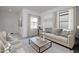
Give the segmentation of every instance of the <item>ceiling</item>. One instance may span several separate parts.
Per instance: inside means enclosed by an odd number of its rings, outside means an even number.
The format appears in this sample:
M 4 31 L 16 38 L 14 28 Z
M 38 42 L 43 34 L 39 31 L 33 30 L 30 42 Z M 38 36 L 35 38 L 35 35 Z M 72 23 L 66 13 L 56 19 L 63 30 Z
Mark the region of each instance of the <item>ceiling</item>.
M 27 9 L 40 13 L 44 12 L 48 10 L 56 8 L 58 6 L 0 6 L 0 11 L 9 11 L 16 12 L 20 12 L 23 8 Z

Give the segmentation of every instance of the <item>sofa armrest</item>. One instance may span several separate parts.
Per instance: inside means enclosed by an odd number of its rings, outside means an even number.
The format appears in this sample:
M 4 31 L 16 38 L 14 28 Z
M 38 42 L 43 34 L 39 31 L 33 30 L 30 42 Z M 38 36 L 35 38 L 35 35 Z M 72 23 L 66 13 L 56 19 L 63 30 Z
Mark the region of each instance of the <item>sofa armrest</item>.
M 74 34 L 70 34 L 69 36 L 68 34 L 68 43 L 71 48 L 73 48 L 73 47 L 75 43 L 75 35 Z

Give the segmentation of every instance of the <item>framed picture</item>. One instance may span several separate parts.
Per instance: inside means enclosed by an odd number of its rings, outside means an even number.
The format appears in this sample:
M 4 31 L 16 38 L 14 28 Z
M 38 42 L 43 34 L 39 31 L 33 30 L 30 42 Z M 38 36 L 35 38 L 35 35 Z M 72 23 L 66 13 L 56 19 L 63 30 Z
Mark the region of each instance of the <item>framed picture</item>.
M 22 27 L 22 15 L 18 21 L 18 26 L 21 27 Z

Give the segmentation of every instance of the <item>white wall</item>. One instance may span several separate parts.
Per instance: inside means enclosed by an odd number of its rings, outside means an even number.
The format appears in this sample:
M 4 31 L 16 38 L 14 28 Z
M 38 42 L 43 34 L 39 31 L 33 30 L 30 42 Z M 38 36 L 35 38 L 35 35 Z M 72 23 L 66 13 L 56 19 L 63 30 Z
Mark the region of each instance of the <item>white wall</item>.
M 41 15 L 42 19 L 41 17 L 42 21 L 41 22 L 43 27 L 44 24 L 44 28 L 48 27 L 57 28 L 58 25 L 59 27 L 59 23 L 57 26 L 57 14 L 56 16 L 57 12 L 64 10 L 66 10 L 72 8 L 72 6 L 60 6 L 62 7 L 57 7 L 54 9 L 52 9 L 42 13 Z M 46 19 L 50 20 L 47 22 L 45 22 Z M 75 19 L 74 18 L 74 20 L 75 20 Z M 52 23 L 52 24 L 51 25 L 51 23 Z
M 76 11 L 76 20 L 77 18 L 76 22 L 78 26 L 79 24 L 79 6 L 77 6 Z
M 11 33 L 18 33 L 18 23 L 19 15 L 13 12 L 0 12 L 0 29 Z
M 53 25 L 55 21 L 54 22 L 55 18 L 55 13 L 51 13 L 41 16 L 41 23 L 43 28 L 54 28 L 54 25 Z
M 29 28 L 28 30 L 29 26 L 28 24 L 30 23 L 28 23 L 29 19 L 28 20 L 29 17 L 28 16 L 29 14 L 37 16 L 39 16 L 39 14 L 33 11 L 27 9 L 23 9 L 22 12 L 18 13 L 14 12 L 3 11 L 5 12 L 0 11 L 0 31 L 4 31 L 2 30 L 12 33 L 18 33 L 18 31 L 23 37 L 27 37 L 28 36 Z M 18 21 L 20 20 L 20 16 L 22 16 L 23 23 L 22 24 L 23 26 L 22 27 L 18 27 Z M 37 33 L 35 31 L 32 32 Z M 20 32 L 21 32 L 22 33 L 20 33 Z
M 58 7 L 57 7 L 53 9 L 46 11 L 40 14 L 41 16 L 51 13 L 60 11 L 69 9 L 70 8 L 74 6 L 60 6 Z
M 48 27 L 50 27 L 55 28 L 56 26 L 56 20 L 57 16 L 56 18 L 56 12 L 62 10 L 68 9 L 72 7 L 68 7 L 64 6 L 66 7 L 63 6 L 62 7 L 58 7 L 54 9 L 46 11 L 46 12 L 40 14 L 33 11 L 27 9 L 23 9 L 23 10 L 20 15 L 21 17 L 22 15 L 23 20 L 22 18 L 23 22 L 23 26 L 22 29 L 20 29 L 22 33 L 21 33 L 23 37 L 27 37 L 28 36 L 29 28 L 28 30 L 29 24 L 28 26 L 29 22 L 29 15 L 28 17 L 29 14 L 37 16 L 41 16 L 41 23 L 43 27 L 43 24 L 45 28 Z M 0 12 L 0 30 L 4 30 L 8 32 L 10 32 L 17 33 L 18 31 L 18 20 L 20 19 L 19 14 L 15 13 L 11 12 L 13 13 L 7 12 Z M 79 20 L 78 19 L 79 19 L 78 15 L 79 13 L 78 9 L 79 11 L 79 6 L 77 9 L 78 13 L 77 11 L 77 24 L 79 25 Z M 45 22 L 46 20 L 46 24 Z M 19 32 L 20 32 L 20 31 L 19 30 Z
M 1 13 L 0 11 L 0 30 L 1 32 L 3 30 L 2 26 L 3 27 L 1 24 L 2 24 L 2 20 Z
M 29 22 L 30 18 L 29 20 L 29 14 L 32 15 L 39 16 L 39 14 L 33 11 L 27 9 L 23 9 L 22 14 L 23 19 L 21 20 L 23 20 L 22 33 L 22 37 L 28 37 L 30 35 L 27 33 L 30 33 L 30 28 L 29 30 L 30 25 Z M 34 35 L 36 32 L 35 30 L 31 32 L 33 32 Z M 31 34 L 32 36 L 32 33 Z

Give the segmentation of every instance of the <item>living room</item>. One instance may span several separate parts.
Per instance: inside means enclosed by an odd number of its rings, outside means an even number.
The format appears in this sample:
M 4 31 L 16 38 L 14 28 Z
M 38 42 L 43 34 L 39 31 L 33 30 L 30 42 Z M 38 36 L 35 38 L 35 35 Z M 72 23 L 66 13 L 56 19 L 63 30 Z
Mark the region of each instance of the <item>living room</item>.
M 75 44 L 75 40 L 76 40 L 75 38 L 77 30 L 78 28 L 79 30 L 79 20 L 78 22 L 79 17 L 75 15 L 78 15 L 79 13 L 79 7 L 77 6 L 0 6 L 0 33 L 1 31 L 0 35 L 2 36 L 0 36 L 2 40 L 0 41 L 5 42 L 3 41 L 8 42 L 4 40 L 3 40 L 5 36 L 5 39 L 9 41 L 8 44 L 6 43 L 8 46 L 5 48 L 4 48 L 6 46 L 2 44 L 4 43 L 1 43 L 1 52 L 6 52 L 4 51 L 11 53 L 39 53 L 37 52 L 41 53 L 43 52 L 44 53 L 74 53 L 74 51 L 75 51 L 79 52 L 78 47 L 73 48 Z M 40 39 L 37 41 L 33 40 L 35 39 Z M 3 48 L 2 47 L 2 46 L 5 46 Z M 7 39 L 6 37 L 7 35 Z M 37 49 L 36 47 L 37 45 Z

